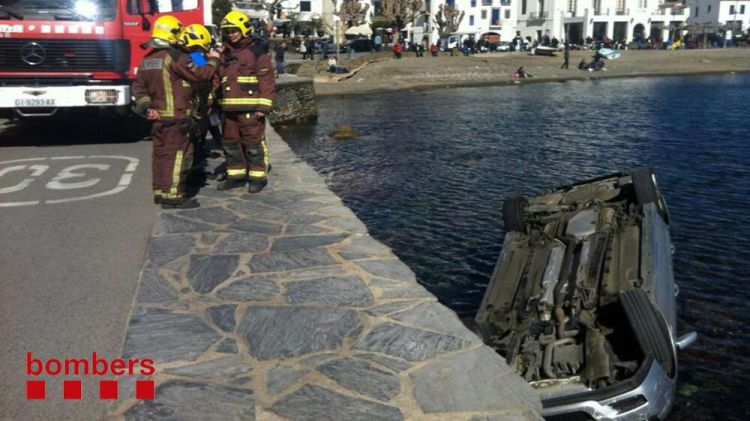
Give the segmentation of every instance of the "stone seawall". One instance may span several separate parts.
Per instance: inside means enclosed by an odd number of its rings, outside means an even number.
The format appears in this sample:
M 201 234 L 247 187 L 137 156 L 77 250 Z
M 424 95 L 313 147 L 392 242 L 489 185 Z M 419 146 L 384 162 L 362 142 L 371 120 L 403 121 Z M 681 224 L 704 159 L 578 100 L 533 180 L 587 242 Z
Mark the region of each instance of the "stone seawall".
M 213 185 L 203 188 L 199 196 L 202 208 L 160 213 L 149 246 L 122 351 L 123 358 L 150 358 L 156 360 L 156 396 L 154 400 L 123 399 L 114 403 L 109 414 L 116 419 L 267 419 L 360 420 L 441 419 L 452 420 L 539 419 L 540 401 L 532 389 L 505 364 L 504 360 L 461 323 L 456 315 L 416 282 L 414 273 L 384 245 L 368 235 L 366 226 L 328 189 L 321 176 L 299 159 L 270 128 L 267 132 L 273 168 L 268 189 L 253 196 L 243 191 L 218 192 Z M 132 383 L 121 385 L 121 396 L 134 396 Z
M 269 120 L 272 125 L 303 123 L 308 123 L 317 119 L 318 112 L 315 100 L 315 94 L 312 79 L 289 74 L 279 75 L 277 82 L 277 91 L 274 103 L 274 112 L 270 115 Z

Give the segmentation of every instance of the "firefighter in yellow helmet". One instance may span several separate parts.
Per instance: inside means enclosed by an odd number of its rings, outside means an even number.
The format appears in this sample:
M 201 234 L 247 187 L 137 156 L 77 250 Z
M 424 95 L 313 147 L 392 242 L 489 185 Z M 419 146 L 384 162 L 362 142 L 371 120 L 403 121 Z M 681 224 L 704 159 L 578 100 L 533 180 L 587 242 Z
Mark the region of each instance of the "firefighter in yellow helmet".
M 219 144 L 221 136 L 219 127 L 211 125 L 210 116 L 214 99 L 211 93 L 211 81 L 208 80 L 193 84 L 192 118 L 194 123 L 190 141 L 193 143 L 194 153 L 193 173 L 201 185 L 205 179 L 205 159 L 208 153 L 204 139 L 210 129 L 215 142 Z M 181 36 L 183 47 L 190 56 L 190 66 L 200 68 L 206 66 L 208 62 L 206 56 L 210 50 L 213 43 L 211 34 L 206 27 L 200 24 L 191 24 L 184 29 Z
M 216 188 L 223 190 L 241 187 L 248 181 L 248 192 L 257 193 L 266 186 L 269 163 L 268 149 L 265 140 L 265 118 L 272 111 L 275 92 L 275 77 L 267 44 L 252 36 L 253 29 L 249 17 L 240 11 L 231 11 L 223 19 L 220 26 L 223 32 L 224 50 L 221 64 L 214 78 L 213 87 L 220 98 L 219 103 L 224 114 L 224 120 L 222 144 L 226 152 L 227 178 Z
M 146 55 L 138 68 L 136 80 L 132 87 L 136 111 L 143 114 L 153 122 L 152 132 L 153 146 L 152 164 L 154 201 L 164 208 L 190 208 L 199 206 L 195 199 L 185 197 L 185 179 L 191 166 L 193 152 L 188 137 L 191 126 L 190 116 L 192 112 L 193 85 L 203 80 L 210 80 L 219 64 L 218 53 L 209 54 L 208 64 L 202 68 L 192 67 L 188 56 L 182 49 L 182 38 L 183 24 L 173 16 L 166 15 L 160 17 L 154 22 L 151 40 L 146 44 L 153 49 Z

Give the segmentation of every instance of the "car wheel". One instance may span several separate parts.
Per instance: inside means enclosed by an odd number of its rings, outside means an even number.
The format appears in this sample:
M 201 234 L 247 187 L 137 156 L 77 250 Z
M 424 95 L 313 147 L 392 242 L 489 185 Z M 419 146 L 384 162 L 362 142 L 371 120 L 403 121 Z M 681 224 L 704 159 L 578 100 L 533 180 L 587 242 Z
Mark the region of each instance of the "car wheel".
M 631 174 L 632 180 L 634 187 L 637 203 L 642 204 L 655 203 L 659 213 L 665 223 L 669 224 L 670 218 L 666 202 L 659 190 L 655 175 L 653 171 L 650 167 L 645 167 L 634 170 Z
M 503 206 L 503 221 L 505 226 L 506 232 L 517 231 L 524 231 L 525 226 L 523 216 L 523 210 L 528 204 L 526 198 L 522 196 L 513 197 L 504 201 Z

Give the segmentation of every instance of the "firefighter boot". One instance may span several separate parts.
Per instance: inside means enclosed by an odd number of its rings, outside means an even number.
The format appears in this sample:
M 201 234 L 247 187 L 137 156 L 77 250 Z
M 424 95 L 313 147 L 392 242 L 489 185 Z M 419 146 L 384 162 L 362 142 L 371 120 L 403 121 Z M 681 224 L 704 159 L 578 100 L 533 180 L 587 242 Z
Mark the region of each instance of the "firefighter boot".
M 263 190 L 267 184 L 267 170 L 268 166 L 267 157 L 267 150 L 264 140 L 260 145 L 249 147 L 246 152 L 246 160 L 250 163 L 248 193 L 257 193 Z
M 200 206 L 199 202 L 194 198 L 185 198 L 171 199 L 163 198 L 161 201 L 161 207 L 164 209 L 185 209 L 196 208 Z
M 228 178 L 223 181 L 217 184 L 217 190 L 221 191 L 232 190 L 230 189 L 240 188 L 244 186 L 246 181 L 244 180 L 230 179 Z
M 251 193 L 257 193 L 264 189 L 267 184 L 267 179 L 265 178 L 255 178 L 251 179 L 248 185 L 248 192 Z

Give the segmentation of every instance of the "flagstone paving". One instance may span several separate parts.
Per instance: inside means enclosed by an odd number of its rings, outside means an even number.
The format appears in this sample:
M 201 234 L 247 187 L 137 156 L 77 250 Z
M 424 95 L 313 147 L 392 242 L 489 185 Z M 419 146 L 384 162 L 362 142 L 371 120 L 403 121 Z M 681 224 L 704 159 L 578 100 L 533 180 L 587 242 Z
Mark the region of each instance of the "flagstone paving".
M 437 302 L 434 296 L 417 283 L 414 273 L 384 245 L 368 235 L 366 227 L 326 186 L 322 178 L 289 149 L 273 130 L 267 132 L 273 167 L 268 188 L 255 196 L 242 191 L 218 192 L 213 185 L 205 187 L 199 196 L 201 209 L 161 212 L 154 228 L 122 352 L 124 358 L 150 358 L 156 361 L 156 398 L 149 401 L 132 399 L 133 380 L 121 387 L 121 399 L 113 404 L 111 414 L 115 418 L 192 420 L 229 419 L 388 420 L 413 419 L 539 419 L 540 401 L 530 387 L 510 370 L 503 359 L 466 328 L 452 311 Z

